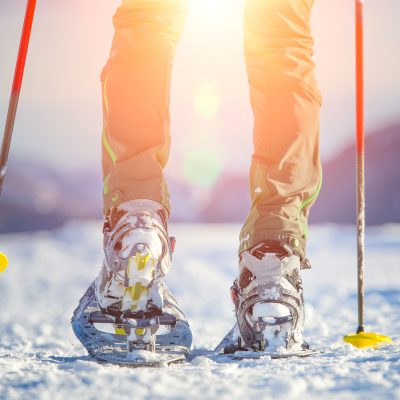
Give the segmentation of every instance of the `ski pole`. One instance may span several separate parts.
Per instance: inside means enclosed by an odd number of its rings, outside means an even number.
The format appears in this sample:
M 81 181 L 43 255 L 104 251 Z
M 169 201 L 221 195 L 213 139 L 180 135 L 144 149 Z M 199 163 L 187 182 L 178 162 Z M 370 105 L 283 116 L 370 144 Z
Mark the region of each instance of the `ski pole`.
M 364 294 L 365 248 L 365 175 L 364 126 L 364 85 L 363 26 L 363 0 L 356 0 L 355 4 L 356 20 L 356 119 L 356 155 L 357 209 L 357 266 L 358 288 L 358 324 L 357 333 L 361 332 L 365 332 L 364 317 Z
M 9 152 L 13 130 L 19 98 L 22 82 L 29 43 L 32 25 L 36 4 L 36 0 L 28 0 L 27 3 L 25 16 L 18 54 L 14 75 L 14 79 L 10 96 L 8 111 L 4 132 L 2 146 L 0 156 L 0 196 L 1 194 L 4 180 L 7 168 L 7 164 Z
M 356 70 L 356 157 L 357 211 L 357 280 L 358 302 L 358 325 L 356 333 L 347 335 L 343 338 L 345 342 L 349 343 L 356 347 L 377 347 L 379 344 L 392 342 L 391 338 L 377 333 L 365 333 L 364 312 L 365 289 L 364 285 L 365 271 L 365 170 L 364 166 L 365 162 L 364 139 L 364 51 L 363 28 L 363 6 L 364 0 L 355 0 L 355 16 Z

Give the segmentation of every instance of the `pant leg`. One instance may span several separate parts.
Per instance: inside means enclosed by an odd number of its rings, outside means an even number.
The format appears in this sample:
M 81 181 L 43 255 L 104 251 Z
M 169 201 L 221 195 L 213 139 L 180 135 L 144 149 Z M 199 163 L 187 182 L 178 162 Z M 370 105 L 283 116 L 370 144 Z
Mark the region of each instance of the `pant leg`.
M 170 119 L 169 112 L 171 72 L 174 53 L 184 24 L 186 13 L 186 0 L 124 0 L 113 18 L 115 30 L 110 57 L 102 73 L 103 114 L 104 124 L 102 136 L 103 149 L 102 156 L 104 183 L 104 209 L 105 213 L 112 207 L 128 200 L 143 198 L 153 200 L 163 204 L 169 211 L 169 196 L 167 187 L 163 177 L 163 169 L 168 159 L 170 143 Z
M 250 90 L 250 96 L 254 117 L 254 129 L 253 133 L 254 151 L 250 172 L 250 185 L 252 208 L 241 232 L 240 252 L 264 240 L 276 240 L 290 245 L 303 257 L 305 253 L 307 233 L 307 220 L 310 208 L 318 194 L 321 184 L 321 170 L 319 154 L 319 115 L 321 100 L 314 74 L 314 64 L 312 60 L 313 42 L 310 31 L 310 16 L 313 0 L 246 0 L 244 22 L 244 50 Z

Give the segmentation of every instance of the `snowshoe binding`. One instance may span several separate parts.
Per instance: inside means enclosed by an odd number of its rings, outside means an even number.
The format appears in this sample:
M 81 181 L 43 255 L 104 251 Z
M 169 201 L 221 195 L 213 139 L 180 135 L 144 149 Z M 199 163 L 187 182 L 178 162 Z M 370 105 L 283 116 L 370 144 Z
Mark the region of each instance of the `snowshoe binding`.
M 230 292 L 235 306 L 237 323 L 228 333 L 215 350 L 218 353 L 224 353 L 236 359 L 251 358 L 258 358 L 265 355 L 275 358 L 280 358 L 294 356 L 305 356 L 315 353 L 303 339 L 304 315 L 304 305 L 302 283 L 300 276 L 301 263 L 300 258 L 288 245 L 283 247 L 276 241 L 266 241 L 259 244 L 241 254 L 239 264 L 239 276 L 234 282 Z
M 148 200 L 133 200 L 111 210 L 104 224 L 104 248 L 105 256 L 101 272 L 85 293 L 72 317 L 72 327 L 75 334 L 93 358 L 100 362 L 131 366 L 162 366 L 185 360 L 189 353 L 192 339 L 189 325 L 168 288 L 162 280 L 171 267 L 171 257 L 175 241 L 167 236 L 166 212 L 158 203 Z

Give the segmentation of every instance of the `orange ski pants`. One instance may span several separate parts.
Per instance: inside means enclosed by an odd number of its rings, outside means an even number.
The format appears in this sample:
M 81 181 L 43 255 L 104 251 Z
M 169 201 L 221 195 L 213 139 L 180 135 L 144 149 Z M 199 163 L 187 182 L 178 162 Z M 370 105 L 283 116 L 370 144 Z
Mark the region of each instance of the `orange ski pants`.
M 244 19 L 244 49 L 254 120 L 253 138 L 254 150 L 250 172 L 250 193 L 252 206 L 241 232 L 239 252 L 265 240 L 276 240 L 289 245 L 304 258 L 307 235 L 307 220 L 310 208 L 317 197 L 321 184 L 321 170 L 319 152 L 319 117 L 321 98 L 314 74 L 313 45 L 310 29 L 310 17 L 313 0 L 245 0 Z M 169 195 L 163 172 L 168 159 L 170 144 L 170 116 L 169 112 L 171 72 L 174 53 L 184 25 L 187 8 L 186 0 L 124 0 L 113 18 L 115 32 L 110 57 L 102 73 L 104 127 L 102 135 L 103 148 L 104 208 L 106 214 L 111 207 L 132 199 L 149 199 L 159 202 L 169 211 Z

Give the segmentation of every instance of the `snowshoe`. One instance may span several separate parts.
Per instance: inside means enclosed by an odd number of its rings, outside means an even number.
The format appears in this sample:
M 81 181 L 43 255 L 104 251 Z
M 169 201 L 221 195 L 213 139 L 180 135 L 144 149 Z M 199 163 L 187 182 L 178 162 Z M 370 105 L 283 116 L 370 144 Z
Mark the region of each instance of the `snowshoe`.
M 189 326 L 182 312 L 162 279 L 171 268 L 171 256 L 176 240 L 167 236 L 166 211 L 158 203 L 148 200 L 133 200 L 111 210 L 104 223 L 104 250 L 105 256 L 101 272 L 82 298 L 72 318 L 73 331 L 92 357 L 98 361 L 122 365 L 139 366 L 153 366 L 164 365 L 185 359 L 189 352 L 192 338 Z
M 98 304 L 95 294 L 94 281 L 82 298 L 72 317 L 72 327 L 75 334 L 94 360 L 100 362 L 135 367 L 161 367 L 175 362 L 184 361 L 190 352 L 192 337 L 189 325 L 176 305 L 167 288 L 165 288 L 165 309 L 171 311 L 157 315 L 135 318 L 116 317 L 102 312 Z
M 300 273 L 301 264 L 299 256 L 293 252 L 289 246 L 282 247 L 279 243 L 272 241 L 265 241 L 240 254 L 239 275 L 231 289 L 231 295 L 235 307 L 237 323 L 217 347 L 215 351 L 219 353 L 230 354 L 234 358 L 258 357 L 262 355 L 268 355 L 276 358 L 282 355 L 308 355 L 312 353 L 308 345 L 303 339 L 304 315 L 304 305 Z

